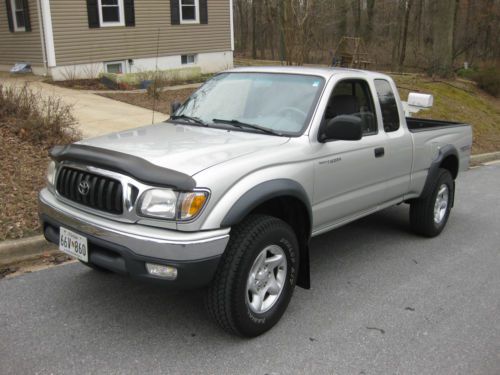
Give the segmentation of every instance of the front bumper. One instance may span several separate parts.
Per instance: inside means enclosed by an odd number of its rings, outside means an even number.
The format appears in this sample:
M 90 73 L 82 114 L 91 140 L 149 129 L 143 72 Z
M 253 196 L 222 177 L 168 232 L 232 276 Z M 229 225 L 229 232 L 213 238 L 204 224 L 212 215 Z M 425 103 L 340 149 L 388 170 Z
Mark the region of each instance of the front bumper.
M 143 279 L 161 281 L 166 284 L 181 288 L 192 288 L 204 286 L 211 281 L 229 239 L 229 228 L 211 231 L 183 232 L 114 221 L 81 211 L 58 201 L 48 189 L 43 189 L 39 196 L 39 213 L 43 226 L 46 239 L 57 244 L 59 240 L 59 230 L 61 226 L 87 237 L 89 245 L 89 262 L 111 271 Z M 172 266 L 178 268 L 178 275 L 175 280 L 170 281 L 148 274 L 145 266 L 145 262 Z

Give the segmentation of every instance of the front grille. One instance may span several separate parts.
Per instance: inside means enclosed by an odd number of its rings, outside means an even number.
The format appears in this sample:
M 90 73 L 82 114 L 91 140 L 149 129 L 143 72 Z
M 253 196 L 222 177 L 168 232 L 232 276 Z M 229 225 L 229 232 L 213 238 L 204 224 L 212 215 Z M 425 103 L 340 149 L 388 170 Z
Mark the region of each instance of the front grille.
M 59 172 L 56 187 L 59 194 L 64 197 L 70 200 L 89 207 L 114 214 L 121 214 L 123 211 L 122 198 L 123 193 L 121 183 L 114 179 L 80 170 L 67 167 L 63 167 Z

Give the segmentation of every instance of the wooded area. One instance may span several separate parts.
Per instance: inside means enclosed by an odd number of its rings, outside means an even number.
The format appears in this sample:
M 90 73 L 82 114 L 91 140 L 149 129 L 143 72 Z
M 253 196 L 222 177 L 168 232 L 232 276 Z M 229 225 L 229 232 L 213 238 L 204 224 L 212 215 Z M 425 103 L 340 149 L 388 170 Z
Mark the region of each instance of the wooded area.
M 294 64 L 314 63 L 331 64 L 340 52 L 337 48 L 342 37 L 357 37 L 366 48 L 363 57 L 364 67 L 380 69 L 423 71 L 440 76 L 447 76 L 467 62 L 469 66 L 488 66 L 497 65 L 500 58 L 500 0 L 284 0 L 235 0 L 235 20 L 236 52 L 245 57 L 280 60 L 289 65 Z

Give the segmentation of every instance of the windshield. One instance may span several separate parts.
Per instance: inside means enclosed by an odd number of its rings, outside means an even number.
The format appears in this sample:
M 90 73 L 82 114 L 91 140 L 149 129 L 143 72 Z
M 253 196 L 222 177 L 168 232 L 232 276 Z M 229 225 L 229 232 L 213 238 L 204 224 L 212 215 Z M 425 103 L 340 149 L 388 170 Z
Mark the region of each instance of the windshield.
M 274 73 L 221 73 L 208 81 L 198 90 L 175 112 L 175 116 L 196 118 L 211 126 L 233 126 L 235 130 L 252 131 L 258 131 L 258 127 L 271 130 L 269 133 L 288 135 L 292 136 L 301 134 L 307 125 L 313 113 L 315 104 L 324 84 L 324 78 L 316 76 Z M 241 124 L 256 125 L 252 128 Z

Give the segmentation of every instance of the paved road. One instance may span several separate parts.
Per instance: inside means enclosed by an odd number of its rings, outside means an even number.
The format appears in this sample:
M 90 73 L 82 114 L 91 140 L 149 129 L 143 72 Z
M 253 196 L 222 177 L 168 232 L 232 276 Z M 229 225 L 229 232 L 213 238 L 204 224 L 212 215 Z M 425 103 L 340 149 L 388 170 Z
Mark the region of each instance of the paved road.
M 204 313 L 201 292 L 188 293 L 170 292 L 116 276 L 97 273 L 75 263 L 0 281 L 0 374 L 62 373 L 132 373 L 291 374 L 295 373 L 378 374 L 500 374 L 500 165 L 470 170 L 458 182 L 456 206 L 445 232 L 438 239 L 422 239 L 409 234 L 406 205 L 392 208 L 313 240 L 312 259 L 313 290 L 298 289 L 283 319 L 271 332 L 253 340 L 244 340 L 226 335 L 209 321 Z

